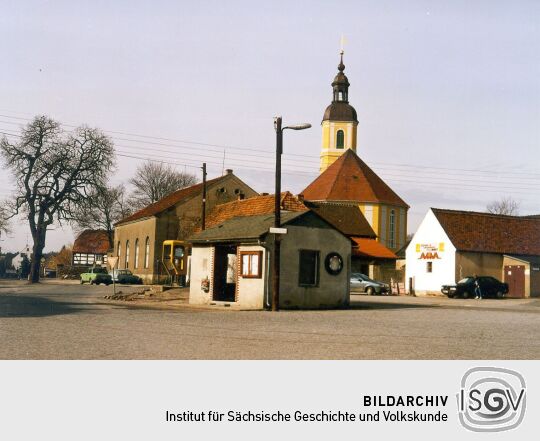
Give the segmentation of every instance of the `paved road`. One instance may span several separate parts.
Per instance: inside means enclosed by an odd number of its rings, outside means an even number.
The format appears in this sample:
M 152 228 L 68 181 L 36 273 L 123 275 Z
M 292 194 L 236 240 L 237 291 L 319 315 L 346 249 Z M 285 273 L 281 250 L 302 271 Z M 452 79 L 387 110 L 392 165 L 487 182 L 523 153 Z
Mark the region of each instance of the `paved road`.
M 353 309 L 334 311 L 284 311 L 277 313 L 261 311 L 207 311 L 187 309 L 170 311 L 107 304 L 102 296 L 111 292 L 112 287 L 44 284 L 35 286 L 3 281 L 0 285 L 0 359 L 540 359 L 540 300 L 461 300 L 420 298 L 352 296 Z M 130 288 L 120 288 L 125 292 Z

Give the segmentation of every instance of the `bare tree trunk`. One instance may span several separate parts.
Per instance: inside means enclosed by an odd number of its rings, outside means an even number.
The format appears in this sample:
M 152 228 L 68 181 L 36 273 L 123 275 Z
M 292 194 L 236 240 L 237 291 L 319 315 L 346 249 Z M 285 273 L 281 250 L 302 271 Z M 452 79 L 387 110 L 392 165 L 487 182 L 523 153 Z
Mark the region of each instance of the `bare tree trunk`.
M 107 230 L 108 239 L 109 245 L 109 249 L 114 249 L 114 230 L 109 230 L 111 229 Z
M 45 232 L 38 231 L 33 235 L 34 241 L 32 250 L 32 256 L 30 264 L 30 268 L 29 283 L 39 283 L 40 277 L 40 272 L 41 260 L 43 256 L 43 251 L 45 244 Z

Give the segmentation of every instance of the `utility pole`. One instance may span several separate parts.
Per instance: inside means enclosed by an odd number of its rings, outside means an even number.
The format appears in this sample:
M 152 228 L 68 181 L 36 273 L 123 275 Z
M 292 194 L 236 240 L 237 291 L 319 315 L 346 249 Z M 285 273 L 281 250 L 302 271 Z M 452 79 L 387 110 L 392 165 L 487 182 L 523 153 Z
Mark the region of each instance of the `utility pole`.
M 206 210 L 206 174 L 207 176 L 206 169 L 206 163 L 203 163 L 202 169 L 203 175 L 203 181 L 202 206 L 201 227 L 202 230 L 205 230 Z
M 283 144 L 282 117 L 275 117 L 274 124 L 276 132 L 276 154 L 275 177 L 275 197 L 274 220 L 274 228 L 280 228 L 281 224 L 281 157 L 283 149 L 282 142 Z M 274 234 L 273 276 L 272 309 L 272 311 L 279 311 L 279 303 L 280 267 L 280 250 L 281 234 Z

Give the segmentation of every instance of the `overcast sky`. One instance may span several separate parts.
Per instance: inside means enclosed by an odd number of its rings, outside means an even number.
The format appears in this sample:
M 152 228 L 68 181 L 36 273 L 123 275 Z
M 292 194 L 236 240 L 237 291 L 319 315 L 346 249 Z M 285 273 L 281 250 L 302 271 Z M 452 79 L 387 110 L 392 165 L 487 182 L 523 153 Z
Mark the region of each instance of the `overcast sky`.
M 208 162 L 209 178 L 222 174 L 224 150 L 226 166 L 258 191 L 273 191 L 274 115 L 282 115 L 285 123 L 312 122 L 312 130 L 285 133 L 283 188 L 298 193 L 317 176 L 321 139 L 320 124 L 325 107 L 331 102 L 331 82 L 337 70 L 340 35 L 345 34 L 345 71 L 351 84 L 348 98 L 358 113 L 358 154 L 410 205 L 409 230 L 413 233 L 429 207 L 483 210 L 489 201 L 511 195 L 521 203 L 521 214 L 540 213 L 540 30 L 540 1 L 393 1 L 289 2 L 95 1 L 1 1 L 0 26 L 0 131 L 15 134 L 28 118 L 44 113 L 66 124 L 66 128 L 83 123 L 106 130 L 114 139 L 118 154 L 171 161 L 180 169 L 199 174 L 200 162 Z M 126 182 L 142 160 L 119 155 L 117 170 L 111 178 L 114 183 Z M 15 223 L 12 237 L 2 237 L 2 250 L 21 250 L 28 237 L 24 223 Z M 46 250 L 54 250 L 74 240 L 70 228 L 49 232 Z M 7 197 L 13 188 L 8 172 L 0 171 L 0 197 Z

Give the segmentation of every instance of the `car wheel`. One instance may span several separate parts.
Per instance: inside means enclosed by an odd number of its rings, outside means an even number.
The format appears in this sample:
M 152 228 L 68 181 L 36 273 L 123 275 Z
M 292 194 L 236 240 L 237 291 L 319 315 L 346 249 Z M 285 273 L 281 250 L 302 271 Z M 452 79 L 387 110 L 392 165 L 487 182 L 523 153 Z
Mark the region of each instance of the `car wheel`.
M 370 296 L 374 294 L 374 290 L 373 287 L 368 287 L 366 290 L 367 295 L 371 295 Z
M 470 293 L 468 291 L 464 291 L 462 295 L 463 299 L 467 299 L 470 298 Z
M 92 279 L 90 282 L 91 285 L 94 285 L 95 283 Z
M 84 283 L 82 277 L 80 280 L 80 284 L 83 284 Z
M 454 298 L 455 297 L 454 294 L 447 294 L 447 297 L 450 298 Z
M 498 299 L 502 299 L 506 296 L 505 295 L 502 291 L 498 291 L 496 295 L 496 296 Z

